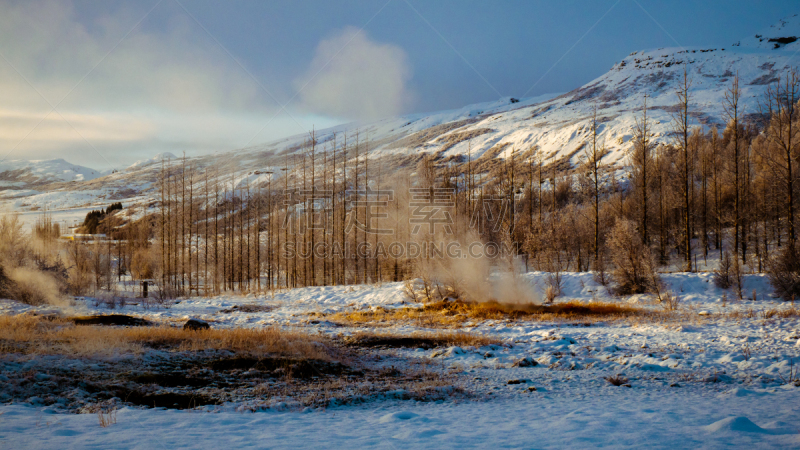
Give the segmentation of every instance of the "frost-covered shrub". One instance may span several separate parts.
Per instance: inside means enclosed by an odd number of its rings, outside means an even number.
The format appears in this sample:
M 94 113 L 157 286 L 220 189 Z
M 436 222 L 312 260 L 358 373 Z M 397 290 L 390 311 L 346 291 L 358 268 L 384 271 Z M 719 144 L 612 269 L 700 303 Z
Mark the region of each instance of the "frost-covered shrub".
M 52 235 L 32 238 L 30 234 L 24 231 L 22 223 L 16 215 L 2 215 L 0 219 L 0 298 L 8 298 L 32 305 L 56 304 L 64 304 L 67 300 L 61 295 L 66 276 L 66 270 L 54 252 L 46 253 L 47 244 L 53 246 Z
M 680 305 L 680 297 L 673 294 L 669 292 L 665 292 L 661 297 L 661 303 L 664 309 L 668 311 L 675 311 L 679 309 Z
M 545 292 L 545 299 L 546 303 L 553 303 L 556 297 L 560 296 L 560 289 L 556 285 L 549 281 L 546 287 Z
M 777 295 L 785 300 L 794 300 L 800 298 L 800 254 L 797 247 L 787 246 L 774 257 L 769 260 L 767 265 L 769 280 Z
M 716 287 L 723 289 L 729 289 L 733 283 L 731 275 L 732 265 L 729 253 L 725 252 L 721 260 L 720 261 L 719 268 L 714 272 L 713 281 Z
M 155 270 L 157 266 L 157 260 L 153 256 L 151 250 L 147 248 L 141 248 L 134 250 L 130 265 L 130 270 L 134 279 L 141 280 L 150 279 L 155 277 Z
M 614 227 L 609 233 L 608 245 L 610 258 L 614 266 L 613 276 L 614 290 L 618 295 L 626 295 L 653 292 L 658 292 L 660 280 L 655 270 L 655 263 L 650 249 L 642 241 L 633 221 L 618 219 Z

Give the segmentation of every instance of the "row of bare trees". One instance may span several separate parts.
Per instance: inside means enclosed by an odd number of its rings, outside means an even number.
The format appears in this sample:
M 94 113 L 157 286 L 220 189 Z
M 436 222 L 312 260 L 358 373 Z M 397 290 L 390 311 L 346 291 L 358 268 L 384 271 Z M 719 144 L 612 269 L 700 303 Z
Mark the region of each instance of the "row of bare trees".
M 731 240 L 730 251 L 746 262 L 751 263 L 761 271 L 773 248 L 787 244 L 793 249 L 796 240 L 795 223 L 796 172 L 794 166 L 798 156 L 797 121 L 798 75 L 792 70 L 780 82 L 768 88 L 759 114 L 750 114 L 751 121 L 746 122 L 740 105 L 741 93 L 738 77 L 734 77 L 725 97 L 726 125 L 721 131 L 717 128 L 706 129 L 689 126 L 690 118 L 699 113 L 691 109 L 690 81 L 686 75 L 678 93 L 679 103 L 675 113 L 675 144 L 655 146 L 650 140 L 646 104 L 636 126 L 632 156 L 631 198 L 636 200 L 630 207 L 639 213 L 639 226 L 643 241 L 650 244 L 652 235 L 657 234 L 655 245 L 663 264 L 674 251 L 685 263 L 685 270 L 695 270 L 691 257 L 707 258 L 710 250 L 718 250 L 722 260 L 725 238 Z
M 168 287 L 173 295 L 211 293 L 232 290 L 251 291 L 302 286 L 346 284 L 401 279 L 409 275 L 407 258 L 387 256 L 387 239 L 379 239 L 381 232 L 376 219 L 371 219 L 376 208 L 382 208 L 384 226 L 391 220 L 399 221 L 394 200 L 394 192 L 381 189 L 382 167 L 371 162 L 367 154 L 368 144 L 356 134 L 338 141 L 336 136 L 320 149 L 313 132 L 302 152 L 285 157 L 282 167 L 267 167 L 257 170 L 223 173 L 210 168 L 197 168 L 183 159 L 177 162 L 164 161 L 159 180 L 160 207 L 155 230 L 157 243 L 149 250 L 161 284 Z

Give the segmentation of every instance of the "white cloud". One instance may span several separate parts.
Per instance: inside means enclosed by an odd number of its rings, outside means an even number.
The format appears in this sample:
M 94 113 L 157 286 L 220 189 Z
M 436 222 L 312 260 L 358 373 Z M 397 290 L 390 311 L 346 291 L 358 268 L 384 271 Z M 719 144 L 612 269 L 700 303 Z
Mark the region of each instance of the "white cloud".
M 120 42 L 147 10 L 131 12 L 125 8 L 93 19 L 79 16 L 72 4 L 66 1 L 0 2 L 0 51 L 8 61 L 0 60 L 0 90 L 4 96 L 0 108 L 0 159 L 12 150 L 9 159 L 61 158 L 102 169 L 111 163 L 120 166 L 163 151 L 181 152 L 223 150 L 271 139 L 277 136 L 305 132 L 284 112 L 253 140 L 253 134 L 262 128 L 277 110 L 276 104 L 241 67 L 181 10 L 171 11 L 166 1 Z M 51 112 L 50 104 L 57 105 L 57 112 Z M 172 14 L 164 21 L 164 13 Z
M 318 43 L 315 55 L 306 73 L 295 82 L 303 106 L 316 113 L 352 119 L 368 119 L 395 115 L 406 111 L 413 103 L 414 95 L 408 86 L 412 73 L 406 52 L 398 46 L 373 41 L 363 31 L 348 27 Z
M 51 103 L 57 103 L 66 96 L 62 105 L 68 108 L 115 108 L 123 103 L 127 109 L 157 106 L 174 110 L 205 110 L 223 107 L 238 108 L 253 106 L 253 100 L 261 94 L 260 89 L 190 18 L 178 16 L 171 21 L 168 29 L 155 31 L 147 27 L 147 18 L 123 40 L 119 41 L 140 20 L 142 12 L 111 15 L 88 25 L 81 22 L 69 2 L 45 1 L 0 4 L 0 48 L 10 64 L 0 61 L 0 87 L 14 87 L 12 99 L 4 99 L 5 106 L 10 101 L 17 107 L 40 108 L 44 103 L 37 90 Z M 152 13 L 151 20 L 158 14 L 157 10 Z

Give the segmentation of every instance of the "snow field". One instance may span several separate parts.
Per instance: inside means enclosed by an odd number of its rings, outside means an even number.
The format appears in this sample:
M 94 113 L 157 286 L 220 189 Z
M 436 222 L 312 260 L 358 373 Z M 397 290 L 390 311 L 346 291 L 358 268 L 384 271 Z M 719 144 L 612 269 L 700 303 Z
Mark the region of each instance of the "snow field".
M 591 447 L 620 448 L 791 448 L 800 445 L 797 421 L 800 406 L 800 396 L 796 390 L 767 393 L 736 390 L 704 396 L 688 395 L 679 391 L 668 394 L 642 392 L 635 389 L 618 388 L 612 395 L 590 392 L 571 398 L 555 395 L 473 403 L 395 403 L 299 412 L 277 411 L 244 414 L 235 412 L 203 413 L 192 411 L 122 409 L 117 412 L 115 424 L 102 428 L 95 414 L 65 415 L 51 410 L 19 405 L 0 405 L 0 440 L 11 448 L 66 448 L 143 449 L 184 447 L 205 448 L 583 448 Z

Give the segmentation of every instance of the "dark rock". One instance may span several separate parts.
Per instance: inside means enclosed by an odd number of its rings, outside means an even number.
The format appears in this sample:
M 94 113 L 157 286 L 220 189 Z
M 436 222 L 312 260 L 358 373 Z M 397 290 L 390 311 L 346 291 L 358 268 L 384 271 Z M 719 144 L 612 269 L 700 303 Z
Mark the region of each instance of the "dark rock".
M 538 362 L 533 358 L 529 356 L 521 359 L 517 361 L 512 365 L 515 367 L 534 367 L 538 365 Z
M 199 319 L 190 319 L 184 324 L 183 329 L 186 330 L 200 330 L 209 329 L 210 327 L 208 323 Z

